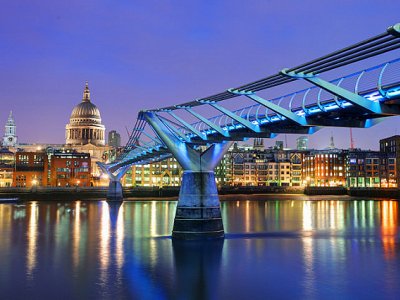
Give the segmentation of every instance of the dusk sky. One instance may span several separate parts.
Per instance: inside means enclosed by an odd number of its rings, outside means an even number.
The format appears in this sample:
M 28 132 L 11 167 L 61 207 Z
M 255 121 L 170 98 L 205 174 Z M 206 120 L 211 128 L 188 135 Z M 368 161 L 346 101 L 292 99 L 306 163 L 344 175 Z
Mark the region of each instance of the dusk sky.
M 131 128 L 140 109 L 172 105 L 207 96 L 271 75 L 285 67 L 291 67 L 383 32 L 391 25 L 400 22 L 400 0 L 360 1 L 250 1 L 137 1 L 129 0 L 3 1 L 0 10 L 0 121 L 1 135 L 10 110 L 14 113 L 20 143 L 65 143 L 65 129 L 73 107 L 81 101 L 85 80 L 89 81 L 92 101 L 100 110 L 103 123 L 108 131 L 115 129 L 121 134 L 124 144 L 127 139 L 125 127 Z M 353 131 L 356 147 L 377 149 L 380 138 L 400 133 L 399 117 L 392 117 L 373 128 Z M 349 148 L 349 129 L 326 128 L 309 137 L 311 148 L 326 148 L 329 144 L 329 136 L 333 133 L 337 148 Z M 295 137 L 288 136 L 288 147 L 295 147 Z M 275 143 L 274 139 L 266 142 L 269 146 Z M 276 139 L 284 140 L 282 135 Z

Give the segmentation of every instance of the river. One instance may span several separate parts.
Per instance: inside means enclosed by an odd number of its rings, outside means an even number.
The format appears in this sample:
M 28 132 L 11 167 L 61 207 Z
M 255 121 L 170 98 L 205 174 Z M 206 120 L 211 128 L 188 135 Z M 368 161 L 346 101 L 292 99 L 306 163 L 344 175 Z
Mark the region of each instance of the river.
M 170 238 L 177 201 L 126 201 L 119 208 L 111 207 L 104 201 L 31 201 L 20 204 L 0 204 L 0 299 L 262 299 L 398 299 L 400 294 L 399 202 L 389 200 L 350 200 L 346 198 L 325 196 L 316 198 L 281 196 L 274 197 L 230 196 L 221 205 L 226 237 L 223 241 L 193 242 L 174 241 Z

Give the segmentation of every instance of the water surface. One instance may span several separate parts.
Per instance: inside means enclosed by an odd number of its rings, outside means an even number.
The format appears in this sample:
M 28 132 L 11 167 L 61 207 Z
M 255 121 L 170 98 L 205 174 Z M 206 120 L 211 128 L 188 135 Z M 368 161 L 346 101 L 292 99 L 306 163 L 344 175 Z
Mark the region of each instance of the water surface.
M 78 201 L 74 202 L 42 201 L 33 201 L 20 205 L 0 204 L 0 299 L 268 299 L 398 299 L 400 294 L 399 206 L 397 201 L 331 201 L 286 200 L 235 201 L 233 196 L 221 203 L 226 236 L 224 241 L 196 242 L 173 242 L 170 237 L 176 205 L 175 201 L 124 202 L 121 207 L 111 207 L 104 201 Z

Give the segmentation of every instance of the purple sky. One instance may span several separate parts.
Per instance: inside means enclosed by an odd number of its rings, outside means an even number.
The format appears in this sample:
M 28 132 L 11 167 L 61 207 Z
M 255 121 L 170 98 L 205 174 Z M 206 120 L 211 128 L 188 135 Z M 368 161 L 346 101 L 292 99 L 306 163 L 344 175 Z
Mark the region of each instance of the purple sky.
M 295 1 L 291 0 L 269 1 L 150 1 L 112 0 L 26 1 L 3 1 L 0 10 L 0 125 L 2 129 L 10 110 L 14 112 L 20 142 L 65 143 L 65 126 L 68 122 L 73 107 L 80 102 L 85 81 L 89 81 L 93 103 L 99 107 L 107 131 L 114 129 L 121 133 L 124 143 L 127 139 L 125 126 L 132 127 L 138 110 L 181 103 L 209 95 L 274 74 L 282 68 L 294 66 L 382 32 L 390 25 L 400 22 L 400 0 L 360 1 Z M 393 117 L 370 129 L 354 130 L 356 147 L 378 149 L 378 139 L 400 133 L 399 117 Z M 338 147 L 345 148 L 349 146 L 349 129 L 327 128 L 310 137 L 310 147 L 327 148 L 332 131 Z M 294 147 L 295 136 L 288 136 L 288 145 Z M 276 140 L 269 140 L 266 145 L 272 145 Z M 277 136 L 282 141 L 284 136 Z

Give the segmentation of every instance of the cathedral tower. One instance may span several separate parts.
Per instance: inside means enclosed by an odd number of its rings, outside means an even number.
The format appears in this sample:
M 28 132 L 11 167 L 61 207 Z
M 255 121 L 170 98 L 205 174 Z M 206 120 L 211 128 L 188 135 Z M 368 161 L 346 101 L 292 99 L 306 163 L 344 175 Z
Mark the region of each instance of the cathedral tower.
M 11 110 L 7 121 L 5 127 L 5 132 L 3 138 L 3 146 L 8 147 L 14 147 L 17 143 L 16 129 L 16 125 L 12 114 L 12 111 Z

